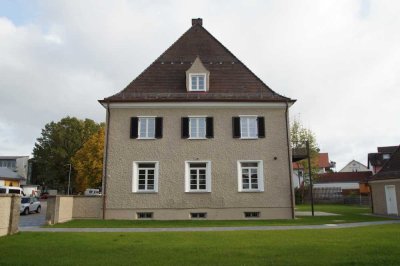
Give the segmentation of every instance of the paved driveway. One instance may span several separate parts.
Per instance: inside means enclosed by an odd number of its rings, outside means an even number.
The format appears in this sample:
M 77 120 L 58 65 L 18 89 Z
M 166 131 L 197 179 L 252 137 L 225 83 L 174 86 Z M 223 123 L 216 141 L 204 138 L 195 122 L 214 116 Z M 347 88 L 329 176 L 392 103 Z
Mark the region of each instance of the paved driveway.
M 24 227 L 41 226 L 45 224 L 45 219 L 47 207 L 47 201 L 41 201 L 41 213 L 31 213 L 28 215 L 20 215 L 20 217 L 19 228 Z

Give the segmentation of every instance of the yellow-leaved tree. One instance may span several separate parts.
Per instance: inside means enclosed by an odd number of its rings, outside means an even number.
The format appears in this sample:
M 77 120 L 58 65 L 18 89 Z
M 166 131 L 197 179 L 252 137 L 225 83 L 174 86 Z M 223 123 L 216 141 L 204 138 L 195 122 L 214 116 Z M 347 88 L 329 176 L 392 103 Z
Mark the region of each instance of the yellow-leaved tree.
M 75 154 L 72 158 L 72 163 L 73 167 L 76 172 L 75 183 L 75 190 L 78 192 L 84 192 L 86 188 L 97 188 L 101 187 L 103 167 L 104 138 L 104 127 L 102 127 L 97 133 L 93 134 Z

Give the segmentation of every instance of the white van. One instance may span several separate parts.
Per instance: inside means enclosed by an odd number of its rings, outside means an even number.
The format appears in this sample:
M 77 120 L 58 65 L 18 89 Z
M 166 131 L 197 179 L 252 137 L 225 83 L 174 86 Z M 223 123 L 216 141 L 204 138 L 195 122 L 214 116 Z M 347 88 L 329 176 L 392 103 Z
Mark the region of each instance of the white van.
M 0 194 L 15 194 L 24 195 L 23 190 L 19 187 L 4 186 L 0 186 Z
M 87 196 L 100 196 L 101 194 L 99 189 L 98 189 L 89 188 L 85 190 L 84 195 Z

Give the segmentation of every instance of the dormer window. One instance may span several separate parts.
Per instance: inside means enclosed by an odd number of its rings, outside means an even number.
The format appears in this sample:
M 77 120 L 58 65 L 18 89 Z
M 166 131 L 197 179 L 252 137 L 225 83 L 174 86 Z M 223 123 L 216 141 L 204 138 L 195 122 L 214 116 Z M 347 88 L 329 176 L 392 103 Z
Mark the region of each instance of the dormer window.
M 188 92 L 205 92 L 209 91 L 210 87 L 210 74 L 209 70 L 205 68 L 205 67 L 198 56 L 196 58 L 188 70 L 186 70 L 186 88 Z
M 190 74 L 190 91 L 206 91 L 206 74 Z

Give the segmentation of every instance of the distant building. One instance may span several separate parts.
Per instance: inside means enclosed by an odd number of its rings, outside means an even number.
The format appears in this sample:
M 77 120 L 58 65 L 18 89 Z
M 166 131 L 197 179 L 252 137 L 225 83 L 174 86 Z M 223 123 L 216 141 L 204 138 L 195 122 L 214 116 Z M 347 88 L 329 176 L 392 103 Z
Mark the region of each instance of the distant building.
M 24 178 L 17 173 L 6 167 L 0 167 L 0 186 L 10 186 L 19 187 L 24 179 Z
M 21 184 L 25 184 L 28 177 L 28 164 L 29 156 L 0 156 L 0 167 L 5 167 L 16 173 L 23 178 Z
M 370 192 L 367 183 L 368 179 L 372 176 L 372 172 L 368 171 L 366 172 L 343 172 L 329 173 L 319 174 L 317 179 L 316 179 L 314 184 L 314 188 L 339 188 L 343 195 L 346 195 L 351 193 L 360 194 L 367 194 Z
M 340 172 L 365 172 L 370 171 L 367 166 L 366 166 L 359 162 L 355 160 L 353 160 L 347 164 L 344 168 L 339 171 Z
M 379 172 L 382 168 L 385 163 L 390 159 L 392 154 L 395 152 L 398 147 L 399 146 L 387 146 L 385 147 L 379 147 L 377 148 L 378 152 L 376 153 L 369 153 L 368 156 L 368 168 L 375 174 Z
M 303 166 L 299 160 L 298 162 L 293 162 L 292 164 L 293 170 L 293 174 L 292 178 L 293 180 L 293 184 L 294 188 L 302 186 L 303 182 L 303 177 L 308 174 L 304 172 L 305 170 Z M 330 162 L 328 153 L 319 153 L 318 156 L 318 172 L 319 174 L 324 173 L 331 172 L 333 167 L 334 167 L 334 162 Z
M 398 216 L 400 212 L 400 145 L 393 153 L 389 153 L 390 150 L 385 150 L 382 154 L 390 154 L 390 159 L 387 160 L 378 173 L 373 176 L 369 182 L 372 192 L 373 209 L 373 213 L 378 214 L 390 215 L 394 215 Z

